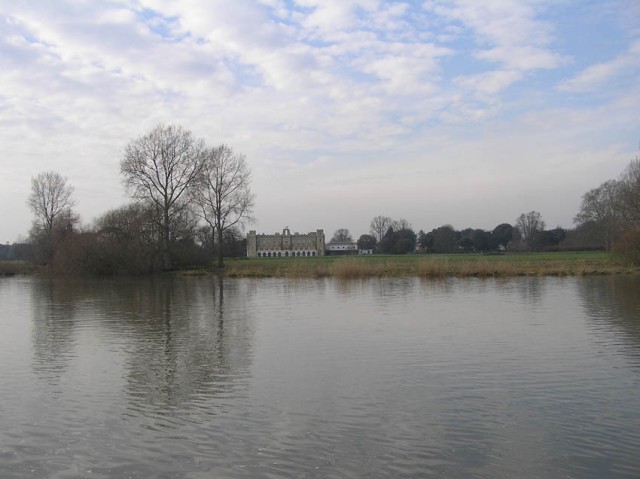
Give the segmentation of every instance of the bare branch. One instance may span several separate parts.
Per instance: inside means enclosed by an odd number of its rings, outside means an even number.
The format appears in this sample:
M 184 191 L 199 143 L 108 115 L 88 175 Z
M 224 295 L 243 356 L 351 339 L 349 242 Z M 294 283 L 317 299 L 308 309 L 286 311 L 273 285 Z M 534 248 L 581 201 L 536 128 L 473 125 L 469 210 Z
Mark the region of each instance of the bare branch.
M 222 236 L 225 232 L 236 225 L 241 225 L 253 221 L 252 214 L 254 203 L 254 196 L 250 190 L 251 173 L 244 155 L 234 153 L 232 149 L 224 144 L 216 148 L 209 149 L 206 154 L 203 168 L 196 188 L 191 189 L 192 200 L 198 205 L 198 213 L 218 234 L 220 246 L 218 264 L 223 266 Z
M 27 202 L 36 217 L 40 220 L 43 227 L 49 232 L 51 232 L 55 221 L 58 216 L 66 210 L 68 210 L 75 206 L 75 202 L 71 197 L 74 190 L 72 186 L 67 184 L 67 178 L 63 178 L 58 172 L 51 171 L 39 173 L 32 181 L 31 193 L 28 198 Z
M 192 133 L 179 126 L 160 124 L 144 136 L 130 142 L 127 146 L 120 165 L 124 185 L 132 197 L 154 205 L 162 212 L 163 250 L 163 260 L 165 269 L 171 269 L 170 251 L 170 221 L 184 209 L 182 199 L 188 190 L 201 174 L 204 162 L 204 140 L 193 138 Z

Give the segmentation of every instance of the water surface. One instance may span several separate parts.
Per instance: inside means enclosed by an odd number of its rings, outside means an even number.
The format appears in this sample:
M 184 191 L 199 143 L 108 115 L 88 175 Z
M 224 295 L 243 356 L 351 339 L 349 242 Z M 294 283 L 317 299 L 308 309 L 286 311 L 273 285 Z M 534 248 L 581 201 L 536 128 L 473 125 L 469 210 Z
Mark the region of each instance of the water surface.
M 143 478 L 276 477 L 613 478 L 640 477 L 640 281 L 631 277 L 576 278 L 458 279 L 439 280 L 389 279 L 348 282 L 333 280 L 219 280 L 210 277 L 85 280 L 0 277 L 0 478 Z

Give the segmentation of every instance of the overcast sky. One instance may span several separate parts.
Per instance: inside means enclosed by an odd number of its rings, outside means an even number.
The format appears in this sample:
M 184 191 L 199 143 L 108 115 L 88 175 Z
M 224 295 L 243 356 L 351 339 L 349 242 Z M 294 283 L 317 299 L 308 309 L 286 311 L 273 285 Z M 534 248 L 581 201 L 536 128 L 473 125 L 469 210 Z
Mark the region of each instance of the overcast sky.
M 369 222 L 376 214 L 408 219 L 416 231 L 450 224 L 459 230 L 468 227 L 492 229 L 501 222 L 514 223 L 519 213 L 538 210 L 549 227 L 571 227 L 584 192 L 619 174 L 640 150 L 640 0 L 446 0 L 408 1 L 354 0 L 152 0 L 72 1 L 0 0 L 0 242 L 12 242 L 27 234 L 33 217 L 25 202 L 30 190 L 30 178 L 43 170 L 56 170 L 75 187 L 76 209 L 85 225 L 101 214 L 128 201 L 122 186 L 119 165 L 126 144 L 160 123 L 179 123 L 212 146 L 224 143 L 245 154 L 253 174 L 257 221 L 251 228 L 268 234 L 287 226 L 302 233 L 324 228 L 329 237 L 338 228 L 348 228 L 356 238 L 369 230 Z

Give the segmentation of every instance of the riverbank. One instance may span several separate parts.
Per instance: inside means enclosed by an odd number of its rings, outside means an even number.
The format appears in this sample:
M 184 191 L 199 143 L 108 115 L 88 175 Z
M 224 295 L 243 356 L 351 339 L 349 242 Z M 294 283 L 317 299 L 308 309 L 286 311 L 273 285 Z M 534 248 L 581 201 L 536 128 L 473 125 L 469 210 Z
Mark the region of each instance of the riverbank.
M 25 261 L 0 261 L 0 276 L 12 276 L 20 274 L 29 274 L 41 271 L 41 267 Z
M 435 255 L 414 255 L 392 256 L 381 255 L 350 257 L 331 256 L 311 258 L 272 258 L 227 260 L 224 275 L 228 277 L 279 277 L 302 278 L 334 277 L 347 279 L 352 278 L 385 277 L 496 277 L 519 276 L 574 276 L 640 273 L 640 268 L 629 264 L 616 255 L 603 252 L 561 252 L 557 253 L 520 253 L 497 255 L 469 254 Z
M 617 255 L 603 252 L 559 252 L 555 253 L 463 254 L 393 255 L 353 256 L 333 256 L 302 258 L 226 259 L 223 276 L 233 278 L 259 278 L 268 277 L 311 278 L 334 277 L 344 279 L 352 279 L 376 277 L 497 277 L 524 276 L 577 276 L 600 275 L 640 274 L 640 267 L 632 265 Z M 23 274 L 46 273 L 46 268 L 22 261 L 0 261 L 0 276 L 10 276 Z M 192 275 L 211 274 L 206 269 L 176 271 L 180 275 Z

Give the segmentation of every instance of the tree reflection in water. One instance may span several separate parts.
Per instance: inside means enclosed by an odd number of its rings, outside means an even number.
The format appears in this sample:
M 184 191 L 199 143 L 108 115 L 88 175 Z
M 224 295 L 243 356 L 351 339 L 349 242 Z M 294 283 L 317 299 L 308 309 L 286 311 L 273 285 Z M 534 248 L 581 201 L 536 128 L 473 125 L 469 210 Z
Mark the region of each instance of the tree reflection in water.
M 171 410 L 189 402 L 231 392 L 235 386 L 234 380 L 247 374 L 251 360 L 251 328 L 243 299 L 242 283 L 234 282 L 228 285 L 216 276 L 203 278 L 158 277 L 141 279 L 75 280 L 57 278 L 33 282 L 33 321 L 34 371 L 54 382 L 78 355 L 73 337 L 83 330 L 99 329 L 109 333 L 100 337 L 111 337 L 123 364 L 124 387 L 129 398 L 129 408 L 134 411 Z M 100 348 L 96 348 L 95 354 L 100 354 Z

